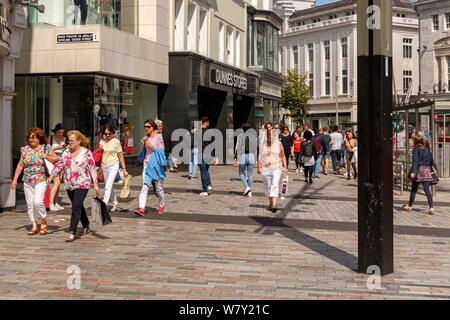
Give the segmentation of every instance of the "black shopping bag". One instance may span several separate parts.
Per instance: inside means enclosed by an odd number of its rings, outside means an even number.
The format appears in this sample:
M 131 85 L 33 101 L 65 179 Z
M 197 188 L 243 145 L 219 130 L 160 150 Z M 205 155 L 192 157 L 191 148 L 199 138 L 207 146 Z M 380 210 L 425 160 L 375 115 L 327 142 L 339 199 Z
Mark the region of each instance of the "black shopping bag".
M 97 204 L 100 205 L 100 210 L 101 224 L 104 226 L 112 223 L 112 221 L 107 205 L 103 202 L 104 201 L 97 196 L 93 199 L 95 200 L 99 203 Z

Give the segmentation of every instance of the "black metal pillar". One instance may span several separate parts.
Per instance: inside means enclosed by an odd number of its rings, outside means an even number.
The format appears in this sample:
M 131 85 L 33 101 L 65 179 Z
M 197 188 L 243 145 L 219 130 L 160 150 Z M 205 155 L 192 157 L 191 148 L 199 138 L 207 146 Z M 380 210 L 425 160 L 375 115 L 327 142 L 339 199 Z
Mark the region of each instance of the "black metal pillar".
M 358 162 L 359 173 L 358 188 L 358 272 L 367 273 L 369 266 L 378 266 L 382 275 L 393 272 L 393 156 L 392 137 L 393 133 L 392 114 L 392 0 L 358 0 L 358 125 L 359 141 L 358 152 L 360 156 Z

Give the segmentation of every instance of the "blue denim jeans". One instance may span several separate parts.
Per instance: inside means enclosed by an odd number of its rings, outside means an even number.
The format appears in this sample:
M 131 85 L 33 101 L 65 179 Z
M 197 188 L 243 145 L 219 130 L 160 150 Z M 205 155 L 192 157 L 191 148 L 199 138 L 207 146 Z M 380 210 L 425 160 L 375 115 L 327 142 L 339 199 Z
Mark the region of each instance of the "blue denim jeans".
M 208 186 L 212 186 L 211 185 L 210 175 L 208 170 L 209 170 L 210 165 L 206 163 L 204 159 L 202 159 L 202 162 L 199 166 L 201 174 L 202 189 L 204 193 L 208 191 Z
M 323 158 L 323 154 L 321 153 L 317 159 L 315 163 L 315 170 L 314 172 L 316 176 L 319 176 L 321 171 L 321 163 Z
M 239 175 L 244 187 L 252 189 L 252 182 L 253 170 L 255 163 L 255 158 L 254 154 L 243 154 L 240 156 L 239 165 Z M 247 178 L 245 178 L 244 171 L 247 171 Z
M 167 162 L 169 165 L 171 171 L 173 168 L 173 162 L 171 153 L 169 153 L 167 157 Z
M 198 148 L 192 148 L 191 151 L 191 158 L 189 164 L 189 173 L 188 173 L 190 177 L 195 177 L 198 163 Z

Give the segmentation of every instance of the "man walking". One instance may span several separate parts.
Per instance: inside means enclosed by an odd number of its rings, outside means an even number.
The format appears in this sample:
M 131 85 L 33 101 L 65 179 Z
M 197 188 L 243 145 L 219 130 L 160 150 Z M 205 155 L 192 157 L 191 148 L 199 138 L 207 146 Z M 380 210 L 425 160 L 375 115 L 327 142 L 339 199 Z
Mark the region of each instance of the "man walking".
M 330 154 L 330 146 L 331 138 L 328 131 L 328 127 L 327 129 L 326 127 L 322 129 L 322 134 L 320 139 L 321 147 L 322 151 L 321 149 L 322 158 L 323 158 L 322 162 L 323 171 L 324 175 L 328 175 L 328 163 L 331 155 Z
M 204 140 L 204 136 L 206 131 L 209 127 L 209 121 L 208 117 L 202 117 L 201 121 L 202 123 L 202 133 L 201 156 L 201 163 L 199 163 L 199 168 L 201 173 L 202 191 L 199 196 L 207 196 L 212 193 L 211 179 L 210 178 L 209 169 L 211 161 L 209 154 L 205 160 L 205 156 L 204 151 L 210 142 Z
M 340 173 L 341 151 L 341 150 L 343 143 L 343 138 L 342 134 L 338 132 L 338 126 L 335 125 L 332 130 L 333 131 L 331 135 L 330 134 L 331 140 L 331 153 L 333 165 L 334 173 L 339 175 Z

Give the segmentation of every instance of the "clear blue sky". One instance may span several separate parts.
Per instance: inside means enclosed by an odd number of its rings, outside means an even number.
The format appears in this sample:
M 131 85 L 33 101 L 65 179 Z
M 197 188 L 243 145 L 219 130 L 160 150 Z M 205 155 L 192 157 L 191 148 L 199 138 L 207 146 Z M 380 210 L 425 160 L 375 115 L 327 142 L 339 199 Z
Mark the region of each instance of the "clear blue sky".
M 336 0 L 316 0 L 316 5 L 320 5 L 329 3 L 338 1 Z

